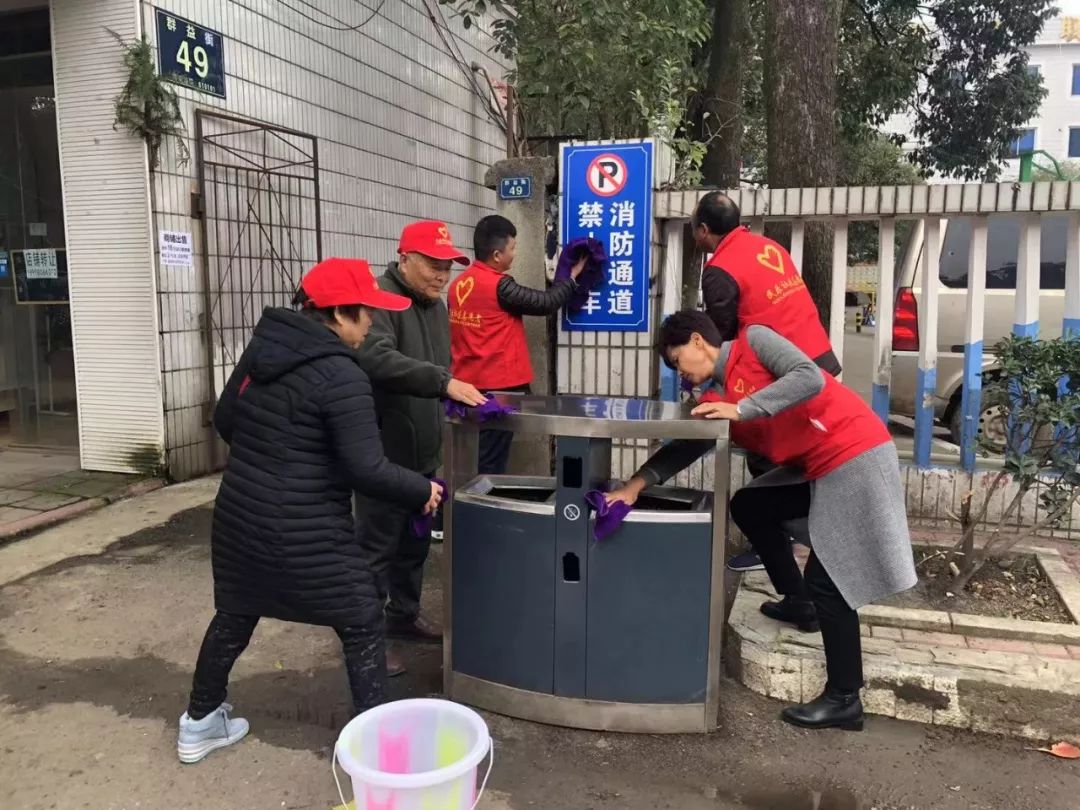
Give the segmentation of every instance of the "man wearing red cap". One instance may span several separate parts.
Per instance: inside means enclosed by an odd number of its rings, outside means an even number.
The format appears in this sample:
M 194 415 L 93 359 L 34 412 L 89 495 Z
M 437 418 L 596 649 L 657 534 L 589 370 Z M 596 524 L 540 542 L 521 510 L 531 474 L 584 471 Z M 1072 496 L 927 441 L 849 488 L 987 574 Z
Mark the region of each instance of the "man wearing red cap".
M 196 665 L 188 708 L 180 720 L 177 751 L 181 762 L 192 763 L 245 737 L 248 721 L 233 716 L 226 700 L 230 672 L 262 617 L 333 627 L 341 639 L 355 710 L 358 714 L 382 702 L 385 676 L 383 607 L 372 571 L 354 540 L 353 491 L 414 514 L 433 512 L 441 497 L 441 487 L 387 460 L 380 440 L 370 382 L 358 364 L 357 348 L 364 342 L 373 310 L 406 310 L 411 299 L 379 289 L 366 261 L 330 258 L 314 267 L 304 278 L 294 301 L 298 309 L 266 309 L 215 408 L 214 427 L 231 449 L 214 509 L 211 543 L 216 614 L 207 628 Z
M 410 298 L 412 308 L 394 313 L 381 311 L 374 314 L 371 332 L 361 352 L 361 363 L 374 384 L 383 442 L 392 461 L 431 478 L 440 465 L 444 412 L 441 398 L 449 398 L 475 407 L 486 400 L 474 385 L 452 378 L 448 309 L 440 297 L 449 282 L 452 263 L 468 264 L 468 259 L 454 247 L 447 225 L 436 220 L 410 223 L 402 232 L 398 249 L 399 261 L 391 264 L 378 282 L 382 290 Z M 387 599 L 387 634 L 393 637 L 434 642 L 441 641 L 442 627 L 420 614 L 420 600 L 424 565 L 430 548 L 430 534 L 414 537 L 409 511 L 393 505 L 359 497 L 357 507 L 362 520 L 360 542 Z M 399 674 L 403 669 L 393 657 L 390 663 L 391 674 Z

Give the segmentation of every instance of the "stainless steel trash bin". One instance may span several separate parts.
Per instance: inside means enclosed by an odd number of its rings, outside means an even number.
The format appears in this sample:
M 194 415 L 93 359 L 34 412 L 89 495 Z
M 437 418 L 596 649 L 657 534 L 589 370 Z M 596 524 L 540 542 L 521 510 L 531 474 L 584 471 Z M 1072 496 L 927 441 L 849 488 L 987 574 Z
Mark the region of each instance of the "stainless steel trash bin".
M 521 410 L 500 425 L 515 431 L 556 437 L 555 477 L 476 476 L 477 425 L 463 420 L 450 424 L 445 460 L 450 488 L 444 554 L 446 559 L 444 668 L 445 690 L 450 698 L 511 716 L 573 727 L 650 732 L 709 731 L 717 725 L 722 637 L 729 453 L 726 424 L 692 418 L 685 406 L 649 401 L 505 396 Z M 596 542 L 584 494 L 606 485 L 611 475 L 611 440 L 620 437 L 715 441 L 717 494 L 659 487 L 647 490 L 620 529 L 605 541 Z

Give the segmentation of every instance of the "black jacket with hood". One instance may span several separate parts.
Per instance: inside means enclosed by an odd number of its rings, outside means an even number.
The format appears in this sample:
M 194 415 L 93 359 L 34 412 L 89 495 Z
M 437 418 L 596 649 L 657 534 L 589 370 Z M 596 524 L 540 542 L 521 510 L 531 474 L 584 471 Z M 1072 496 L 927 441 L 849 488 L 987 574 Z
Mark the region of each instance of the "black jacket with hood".
M 216 606 L 220 611 L 332 626 L 369 624 L 378 620 L 382 611 L 372 574 L 365 563 L 354 531 L 352 491 L 420 511 L 431 495 L 427 479 L 387 461 L 380 438 L 370 382 L 358 363 L 357 354 L 326 327 L 301 314 L 286 309 L 266 309 L 214 412 L 214 427 L 231 448 L 213 514 L 212 551 Z

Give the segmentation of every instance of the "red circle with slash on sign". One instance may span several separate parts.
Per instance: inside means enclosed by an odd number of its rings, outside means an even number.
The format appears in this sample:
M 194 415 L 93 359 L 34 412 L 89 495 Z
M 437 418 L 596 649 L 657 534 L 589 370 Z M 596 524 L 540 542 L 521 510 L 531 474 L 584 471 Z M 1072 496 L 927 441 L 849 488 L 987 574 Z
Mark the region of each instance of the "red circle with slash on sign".
M 587 183 L 590 190 L 599 196 L 608 197 L 616 195 L 625 187 L 628 177 L 626 164 L 620 157 L 614 154 L 602 154 L 593 159 L 588 166 L 586 174 Z

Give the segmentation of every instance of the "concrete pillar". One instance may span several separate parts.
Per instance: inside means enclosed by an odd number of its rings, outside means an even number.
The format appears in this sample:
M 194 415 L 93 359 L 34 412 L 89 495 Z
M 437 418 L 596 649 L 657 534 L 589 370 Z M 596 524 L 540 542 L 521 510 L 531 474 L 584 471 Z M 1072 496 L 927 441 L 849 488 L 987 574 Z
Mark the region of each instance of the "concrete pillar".
M 517 283 L 542 290 L 546 285 L 545 261 L 546 217 L 548 192 L 556 177 L 556 164 L 554 158 L 527 157 L 502 160 L 493 165 L 485 175 L 485 184 L 497 192 L 502 178 L 531 177 L 531 196 L 526 199 L 497 199 L 496 212 L 514 222 L 518 232 L 516 256 L 512 271 Z M 554 368 L 553 321 L 538 317 L 525 317 L 525 326 L 534 374 L 533 392 L 546 395 L 553 393 Z M 509 472 L 515 474 L 546 475 L 550 473 L 551 447 L 547 439 L 524 439 L 516 439 L 512 451 Z

